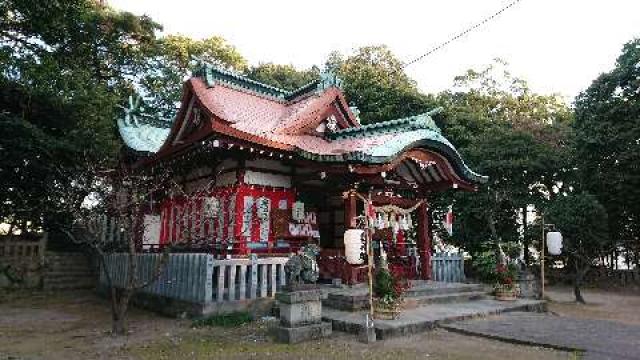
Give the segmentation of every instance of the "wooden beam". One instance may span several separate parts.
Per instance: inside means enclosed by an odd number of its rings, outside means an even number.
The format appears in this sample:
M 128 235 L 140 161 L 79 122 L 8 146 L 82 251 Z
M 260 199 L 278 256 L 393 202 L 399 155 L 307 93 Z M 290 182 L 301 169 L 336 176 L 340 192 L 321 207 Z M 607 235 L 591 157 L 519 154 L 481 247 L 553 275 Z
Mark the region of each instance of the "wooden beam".
M 420 274 L 421 279 L 426 280 L 431 279 L 431 241 L 432 243 L 428 205 L 424 203 L 418 207 L 418 218 L 417 241 L 418 251 L 420 258 L 421 271 Z

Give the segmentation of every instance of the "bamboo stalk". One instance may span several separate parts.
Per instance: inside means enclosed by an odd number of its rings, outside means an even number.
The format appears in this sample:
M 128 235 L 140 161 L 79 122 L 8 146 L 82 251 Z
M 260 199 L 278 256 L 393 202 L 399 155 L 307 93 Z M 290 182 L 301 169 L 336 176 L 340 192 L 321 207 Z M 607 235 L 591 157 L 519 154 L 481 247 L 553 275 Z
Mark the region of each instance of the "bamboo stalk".
M 371 191 L 369 191 L 368 198 L 367 208 L 365 210 L 365 237 L 367 250 L 368 260 L 368 279 L 369 301 L 369 307 L 371 319 L 373 319 L 374 314 L 373 301 L 373 281 L 372 266 L 373 254 L 371 240 L 371 227 L 370 220 L 368 212 L 369 211 L 368 207 L 372 205 L 371 198 Z

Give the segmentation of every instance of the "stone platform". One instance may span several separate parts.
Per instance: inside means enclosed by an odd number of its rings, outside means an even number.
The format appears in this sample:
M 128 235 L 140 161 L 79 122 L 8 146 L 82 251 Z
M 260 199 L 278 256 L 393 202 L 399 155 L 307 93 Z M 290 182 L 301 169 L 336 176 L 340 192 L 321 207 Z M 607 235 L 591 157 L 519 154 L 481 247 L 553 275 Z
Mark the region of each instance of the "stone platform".
M 422 305 L 415 308 L 404 310 L 396 320 L 374 320 L 377 339 L 385 339 L 419 333 L 433 329 L 441 324 L 445 324 L 457 321 L 514 311 L 532 311 L 541 312 L 545 310 L 545 301 L 522 299 L 510 302 L 506 302 L 488 299 L 439 304 Z M 346 311 L 324 307 L 322 314 L 323 320 L 331 322 L 334 331 L 339 331 L 357 334 L 363 329 L 366 311 Z
M 411 281 L 411 287 L 406 291 L 405 296 L 412 304 L 422 305 L 440 303 L 448 303 L 461 302 L 475 300 L 484 298 L 488 292 L 482 284 L 452 283 L 429 281 Z M 366 309 L 369 307 L 368 288 L 364 286 L 344 288 L 325 288 L 326 295 L 323 301 L 323 306 L 345 311 L 356 311 Z

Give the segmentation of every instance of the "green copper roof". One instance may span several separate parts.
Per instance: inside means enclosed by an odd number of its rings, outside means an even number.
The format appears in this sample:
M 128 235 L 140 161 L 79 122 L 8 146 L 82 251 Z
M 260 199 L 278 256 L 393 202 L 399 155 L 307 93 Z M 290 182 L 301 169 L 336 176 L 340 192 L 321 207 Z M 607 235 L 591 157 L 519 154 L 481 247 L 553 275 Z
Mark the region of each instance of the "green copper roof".
M 364 138 L 388 134 L 393 134 L 392 138 L 382 143 L 363 150 L 333 155 L 320 155 L 305 151 L 300 152 L 301 156 L 315 161 L 357 163 L 362 164 L 383 164 L 388 163 L 404 152 L 412 149 L 421 148 L 427 149 L 445 156 L 459 176 L 472 183 L 485 183 L 489 177 L 480 175 L 471 170 L 464 162 L 460 154 L 455 148 L 441 133 L 431 116 L 441 111 L 440 107 L 427 113 L 410 117 L 373 124 L 355 128 L 351 128 L 337 131 L 328 135 L 331 140 L 338 141 L 345 139 Z
M 438 133 L 441 131 L 437 126 L 431 117 L 443 110 L 441 108 L 438 108 L 426 113 L 399 119 L 371 124 L 358 127 L 354 127 L 336 131 L 327 135 L 331 140 L 335 140 L 351 138 L 360 138 L 389 133 L 394 133 L 403 132 L 420 129 L 429 129 Z
M 273 86 L 259 82 L 234 72 L 217 67 L 209 64 L 205 64 L 193 73 L 194 76 L 203 78 L 209 87 L 215 86 L 216 82 L 221 82 L 231 86 L 244 89 L 280 100 L 287 101 L 291 100 L 308 93 L 320 91 L 332 86 L 341 87 L 342 82 L 335 74 L 329 73 L 321 73 L 319 79 L 312 81 L 293 91 L 289 91 Z

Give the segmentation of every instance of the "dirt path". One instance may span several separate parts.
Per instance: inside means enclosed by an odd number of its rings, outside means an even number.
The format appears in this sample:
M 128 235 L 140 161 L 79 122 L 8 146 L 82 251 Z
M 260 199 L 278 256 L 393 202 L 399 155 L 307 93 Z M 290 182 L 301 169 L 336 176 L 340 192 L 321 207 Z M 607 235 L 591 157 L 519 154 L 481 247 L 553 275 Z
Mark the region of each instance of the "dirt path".
M 361 344 L 352 336 L 337 334 L 328 339 L 291 346 L 274 343 L 268 334 L 273 322 L 257 322 L 234 328 L 209 327 L 196 329 L 191 327 L 191 321 L 165 318 L 149 312 L 133 309 L 130 313 L 130 336 L 115 338 L 109 335 L 110 324 L 108 303 L 85 291 L 72 294 L 31 294 L 0 298 L 0 358 L 69 360 L 76 359 L 313 359 L 488 359 L 505 358 L 529 360 L 538 359 L 567 359 L 572 357 L 567 353 L 532 347 L 508 344 L 481 338 L 470 337 L 439 330 L 406 338 L 394 339 L 369 345 Z
M 130 336 L 117 338 L 110 336 L 110 315 L 108 302 L 88 292 L 76 292 L 78 293 L 55 294 L 38 293 L 4 297 L 0 299 L 0 357 L 11 355 L 28 359 L 107 359 L 132 345 L 156 340 L 165 334 L 181 330 L 189 322 L 160 317 L 148 312 L 134 309 L 130 312 Z

